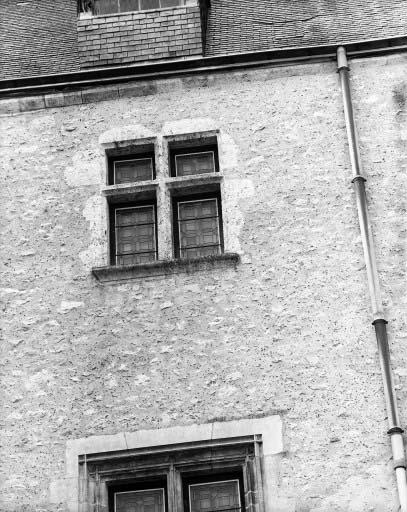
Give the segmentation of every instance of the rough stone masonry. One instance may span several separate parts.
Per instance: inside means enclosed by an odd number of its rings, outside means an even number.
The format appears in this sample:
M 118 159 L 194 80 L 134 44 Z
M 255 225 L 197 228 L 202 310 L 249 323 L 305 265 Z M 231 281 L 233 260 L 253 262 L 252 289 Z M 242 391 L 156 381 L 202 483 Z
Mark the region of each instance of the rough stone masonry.
M 4 266 L 1 293 L 4 311 L 1 365 L 3 396 L 0 511 L 5 512 L 66 512 L 68 497 L 58 491 L 65 477 L 65 447 L 70 440 L 89 436 L 276 414 L 283 418 L 285 451 L 279 465 L 279 483 L 275 490 L 275 512 L 397 512 L 397 501 L 386 429 L 385 407 L 373 332 L 369 322 L 369 301 L 352 188 L 339 84 L 333 63 L 210 75 L 164 81 L 144 96 L 117 97 L 109 100 L 2 116 L 2 248 Z M 174 121 L 182 129 L 204 121 L 218 126 L 229 160 L 221 167 L 233 206 L 228 217 L 242 262 L 236 268 L 150 278 L 102 286 L 91 275 L 92 258 L 86 257 L 103 228 L 103 162 L 98 136 L 111 128 L 140 124 L 155 134 Z M 406 105 L 405 56 L 352 61 L 352 84 L 379 269 L 390 326 L 390 338 L 403 424 L 406 420 L 406 235 Z

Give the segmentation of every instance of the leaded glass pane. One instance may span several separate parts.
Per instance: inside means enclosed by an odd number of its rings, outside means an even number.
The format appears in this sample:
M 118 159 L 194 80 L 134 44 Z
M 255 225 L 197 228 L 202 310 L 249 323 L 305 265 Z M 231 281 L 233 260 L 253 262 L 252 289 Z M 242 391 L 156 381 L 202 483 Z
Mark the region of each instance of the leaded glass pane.
M 96 15 L 100 15 L 113 13 L 117 13 L 118 11 L 118 0 L 95 0 L 94 7 L 94 11 Z
M 215 172 L 215 168 L 214 155 L 213 150 L 208 152 L 194 153 L 182 155 L 175 155 L 176 167 L 176 172 L 177 176 L 181 176 L 190 175 L 210 173 Z
M 147 206 L 145 207 L 124 208 L 116 210 L 116 226 L 122 226 L 138 224 L 154 223 L 154 206 Z
M 179 203 L 179 216 L 180 220 L 194 219 L 196 218 L 209 217 L 218 216 L 217 203 L 217 199 L 208 199 L 210 200 L 192 201 Z
M 139 0 L 120 0 L 120 12 L 136 11 L 139 10 Z
M 152 9 L 156 9 L 160 7 L 160 5 L 159 0 L 140 0 L 140 9 L 145 10 Z
M 162 8 L 169 7 L 175 7 L 180 5 L 184 5 L 184 1 L 182 0 L 160 0 L 160 3 Z
M 180 257 L 196 257 L 217 254 L 221 252 L 220 244 L 219 225 L 218 207 L 216 198 L 211 200 L 191 201 L 178 204 L 178 214 L 180 253 Z
M 151 158 L 147 158 L 143 159 L 135 159 L 119 161 L 114 161 L 114 183 L 117 184 L 144 181 L 153 179 L 153 167 Z
M 115 231 L 116 239 L 116 264 L 121 265 L 142 263 L 156 259 L 155 219 L 153 206 L 147 206 L 143 207 L 124 208 L 116 210 L 116 227 Z
M 164 512 L 165 509 L 164 504 L 164 489 L 151 489 L 153 490 L 129 491 L 130 492 L 115 493 L 115 512 Z
M 240 497 L 238 480 L 231 480 L 231 481 L 204 483 L 204 484 L 189 485 L 190 503 L 190 512 L 206 512 L 225 511 L 238 512 L 240 509 Z

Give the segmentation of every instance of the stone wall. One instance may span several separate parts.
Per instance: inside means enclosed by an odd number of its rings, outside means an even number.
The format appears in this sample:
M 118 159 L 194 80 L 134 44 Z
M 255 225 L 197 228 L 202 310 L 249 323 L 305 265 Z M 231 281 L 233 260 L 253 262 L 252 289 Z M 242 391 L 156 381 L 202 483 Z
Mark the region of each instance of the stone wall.
M 127 95 L 110 100 L 3 116 L 2 236 L 4 269 L 1 292 L 4 305 L 1 368 L 3 383 L 0 511 L 5 512 L 66 512 L 70 489 L 65 466 L 65 447 L 75 439 L 176 426 L 280 414 L 283 424 L 284 455 L 275 471 L 279 475 L 270 512 L 394 512 L 398 510 L 379 365 L 369 310 L 369 299 L 352 186 L 340 89 L 334 64 L 313 64 L 161 81 L 146 89 L 128 86 Z M 230 205 L 228 220 L 242 262 L 235 268 L 149 278 L 101 286 L 91 275 L 91 267 L 104 252 L 105 204 L 100 192 L 105 170 L 98 136 L 114 127 L 121 128 L 138 125 L 157 136 L 171 128 L 179 134 L 203 125 L 220 129 L 221 170 L 224 174 L 224 202 Z M 389 333 L 403 424 L 406 420 L 406 302 L 405 145 L 407 125 L 405 66 L 404 56 L 352 61 L 352 86 L 380 274 L 389 322 Z
M 166 9 L 162 9 L 142 12 L 130 12 L 92 17 L 78 21 L 78 33 L 79 55 L 82 68 L 122 64 L 126 63 L 178 57 L 186 57 L 202 55 L 202 39 L 200 13 L 199 7 L 195 1 L 196 5 Z

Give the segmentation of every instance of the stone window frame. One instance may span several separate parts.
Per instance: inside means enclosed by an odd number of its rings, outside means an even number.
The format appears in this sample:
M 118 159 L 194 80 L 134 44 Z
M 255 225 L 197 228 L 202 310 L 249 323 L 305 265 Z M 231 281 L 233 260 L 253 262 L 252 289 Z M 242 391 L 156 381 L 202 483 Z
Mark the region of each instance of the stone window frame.
M 216 268 L 235 268 L 240 259 L 239 254 L 227 252 L 227 237 L 222 226 L 222 254 L 190 259 L 178 259 L 174 240 L 172 206 L 173 197 L 189 198 L 196 195 L 210 194 L 222 196 L 223 173 L 218 160 L 219 129 L 196 132 L 160 136 L 151 134 L 134 138 L 117 136 L 108 132 L 99 140 L 106 165 L 105 184 L 102 188 L 102 195 L 106 198 L 108 217 L 112 205 L 150 201 L 156 203 L 157 219 L 157 247 L 158 259 L 147 263 L 121 266 L 114 265 L 111 254 L 112 242 L 111 228 L 107 233 L 108 258 L 105 266 L 92 268 L 92 273 L 101 284 L 109 283 L 137 278 Z M 206 147 L 212 148 L 217 146 L 215 172 L 193 175 L 171 176 L 171 152 L 173 148 L 182 148 L 188 152 L 188 148 Z M 154 154 L 154 180 L 111 185 L 111 162 L 124 156 L 133 158 L 148 153 Z
M 283 451 L 282 423 L 279 415 L 267 417 L 173 427 L 164 429 L 124 432 L 114 435 L 95 436 L 68 441 L 66 449 L 66 476 L 62 481 L 53 482 L 54 493 L 64 497 L 68 512 L 109 512 L 109 486 L 122 482 L 162 476 L 165 469 L 171 492 L 168 493 L 170 504 L 168 512 L 188 512 L 182 510 L 182 491 L 179 487 L 182 483 L 182 474 L 186 475 L 210 473 L 211 467 L 216 471 L 235 472 L 239 464 L 242 469 L 242 476 L 245 482 L 245 511 L 250 512 L 273 512 L 278 501 L 279 468 Z M 245 458 L 242 448 L 253 445 L 252 455 Z M 171 456 L 179 457 L 175 462 L 171 460 Z M 206 453 L 206 457 L 200 458 L 200 453 Z

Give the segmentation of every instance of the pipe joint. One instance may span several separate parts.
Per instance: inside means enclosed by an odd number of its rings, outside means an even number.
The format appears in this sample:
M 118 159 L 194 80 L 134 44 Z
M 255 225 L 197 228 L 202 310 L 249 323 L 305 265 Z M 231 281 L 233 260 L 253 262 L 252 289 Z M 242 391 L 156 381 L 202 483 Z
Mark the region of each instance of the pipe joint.
M 367 181 L 366 178 L 365 178 L 361 175 L 357 175 L 352 179 L 351 183 L 362 182 L 363 182 L 363 183 Z
M 379 319 L 375 319 L 372 323 L 372 325 L 376 326 L 377 325 L 382 324 L 387 325 L 388 323 L 388 321 L 382 318 L 377 318 Z
M 387 434 L 391 436 L 391 435 L 398 434 L 403 434 L 404 430 L 400 427 L 399 426 L 395 426 L 391 428 L 387 431 Z
M 401 458 L 393 461 L 393 469 L 402 468 L 406 469 L 406 462 L 405 458 Z

